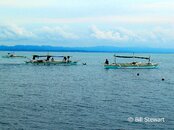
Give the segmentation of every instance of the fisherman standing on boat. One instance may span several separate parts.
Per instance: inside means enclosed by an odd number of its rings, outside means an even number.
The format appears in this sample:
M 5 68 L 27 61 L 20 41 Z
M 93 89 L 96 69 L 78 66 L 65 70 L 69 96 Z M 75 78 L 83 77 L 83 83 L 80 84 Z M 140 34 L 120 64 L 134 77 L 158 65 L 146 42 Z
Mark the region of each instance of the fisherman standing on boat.
M 9 58 L 10 57 L 13 57 L 14 55 L 15 54 L 8 53 Z
M 64 56 L 63 61 L 67 62 L 65 61 L 67 60 L 66 56 Z
M 31 59 L 35 60 L 37 58 L 35 57 L 39 57 L 37 55 L 33 55 L 33 58 Z
M 50 61 L 48 60 L 52 57 L 48 55 L 49 56 L 47 56 L 45 61 Z
M 54 59 L 53 56 L 51 60 L 53 63 Z
M 107 64 L 108 66 L 109 62 L 108 59 L 106 59 L 105 64 Z
M 70 59 L 69 61 L 70 57 L 71 56 L 67 56 L 67 62 L 70 62 Z

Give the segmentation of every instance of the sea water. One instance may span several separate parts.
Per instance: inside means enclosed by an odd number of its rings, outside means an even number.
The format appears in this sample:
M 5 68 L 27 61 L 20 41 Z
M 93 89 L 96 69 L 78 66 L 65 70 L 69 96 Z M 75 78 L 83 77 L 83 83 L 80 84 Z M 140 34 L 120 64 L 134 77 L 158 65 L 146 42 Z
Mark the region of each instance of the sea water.
M 55 55 L 71 55 L 73 60 L 79 60 L 79 64 L 75 66 L 46 66 L 28 65 L 23 62 L 30 59 L 10 59 L 0 58 L 0 130 L 74 130 L 109 130 L 113 129 L 130 130 L 145 130 L 143 129 L 155 130 L 174 129 L 174 58 L 173 60 L 174 54 L 136 54 L 139 56 L 148 56 L 150 55 L 153 61 L 159 63 L 159 69 L 104 69 L 103 64 L 106 58 L 108 58 L 110 63 L 113 62 L 113 53 L 82 53 L 54 52 L 48 54 Z M 15 55 L 24 55 L 31 58 L 32 54 L 38 54 L 43 55 L 48 53 L 40 52 L 16 52 Z M 7 52 L 0 52 L 0 57 L 7 54 Z M 118 54 L 121 55 L 133 55 L 131 54 Z M 120 62 L 126 62 L 124 60 L 120 59 Z M 82 65 L 82 63 L 86 63 L 88 65 Z M 163 77 L 165 81 L 161 81 Z

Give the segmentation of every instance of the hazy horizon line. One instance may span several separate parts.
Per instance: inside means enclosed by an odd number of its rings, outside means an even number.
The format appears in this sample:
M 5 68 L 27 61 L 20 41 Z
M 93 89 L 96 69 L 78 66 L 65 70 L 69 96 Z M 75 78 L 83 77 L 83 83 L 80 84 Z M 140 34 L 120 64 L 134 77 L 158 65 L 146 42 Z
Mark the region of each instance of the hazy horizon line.
M 161 48 L 143 47 L 126 47 L 108 46 L 98 46 L 80 47 L 73 47 L 59 46 L 41 45 L 15 45 L 11 46 L 7 45 L 0 45 L 0 51 L 27 51 L 32 52 L 30 51 L 39 52 L 94 52 L 113 53 L 117 52 L 116 53 L 150 53 L 174 53 L 174 48 Z

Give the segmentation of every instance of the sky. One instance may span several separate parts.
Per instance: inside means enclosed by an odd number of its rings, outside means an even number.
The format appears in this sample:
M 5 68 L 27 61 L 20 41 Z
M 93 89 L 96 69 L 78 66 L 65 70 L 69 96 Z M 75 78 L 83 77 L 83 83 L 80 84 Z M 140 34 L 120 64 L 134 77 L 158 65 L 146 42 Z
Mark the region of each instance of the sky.
M 32 0 L 28 1 L 20 0 L 0 0 L 0 45 L 39 45 L 62 46 L 72 47 L 101 46 L 133 47 L 144 47 L 167 48 L 174 48 L 174 0 Z

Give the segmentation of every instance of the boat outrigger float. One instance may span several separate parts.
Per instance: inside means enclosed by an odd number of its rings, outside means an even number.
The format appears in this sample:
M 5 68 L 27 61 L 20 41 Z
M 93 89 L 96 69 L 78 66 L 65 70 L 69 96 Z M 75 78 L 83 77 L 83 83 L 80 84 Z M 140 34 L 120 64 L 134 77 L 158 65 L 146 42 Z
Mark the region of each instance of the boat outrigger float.
M 58 56 L 44 55 L 33 55 L 33 56 L 32 60 L 26 61 L 26 64 L 41 65 L 76 65 L 78 61 L 71 61 L 70 58 L 72 56 Z M 62 58 L 62 60 L 56 60 L 53 58 Z M 38 59 L 40 58 L 47 58 L 45 59 Z
M 134 56 L 120 56 L 114 55 L 115 61 L 114 59 L 114 63 L 110 64 L 109 63 L 107 59 L 106 60 L 104 66 L 106 69 L 120 69 L 124 68 L 137 69 L 153 69 L 158 67 L 158 64 L 156 63 L 151 63 L 151 61 L 150 57 Z M 118 63 L 116 62 L 116 58 L 127 58 L 140 59 L 144 59 L 149 61 L 147 62 L 135 62 L 135 61 L 128 63 Z

